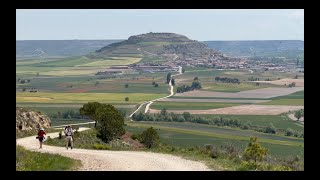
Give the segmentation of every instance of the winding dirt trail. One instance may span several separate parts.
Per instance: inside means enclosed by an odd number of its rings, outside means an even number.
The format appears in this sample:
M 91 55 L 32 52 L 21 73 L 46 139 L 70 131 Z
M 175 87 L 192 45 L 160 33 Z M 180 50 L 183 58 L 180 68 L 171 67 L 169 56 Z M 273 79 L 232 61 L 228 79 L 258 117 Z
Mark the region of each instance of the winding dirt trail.
M 174 95 L 173 88 L 173 86 L 171 82 L 173 77 L 176 76 L 183 74 L 180 71 L 179 74 L 171 75 L 170 82 L 169 80 L 170 91 L 170 95 L 160 98 L 145 102 L 144 102 L 141 104 L 140 105 L 133 113 L 129 115 L 130 119 L 136 112 L 138 112 L 141 107 L 145 104 L 147 104 L 144 112 L 147 113 L 149 111 L 150 107 L 151 104 L 156 101 L 165 99 L 166 98 L 170 97 Z M 178 57 L 175 53 L 175 57 L 172 59 L 174 60 L 178 58 L 179 56 Z M 139 51 L 142 51 L 141 48 L 136 49 Z M 154 55 L 154 54 L 144 51 L 142 52 L 144 52 Z
M 208 171 L 210 170 L 207 166 L 200 162 L 193 161 L 184 159 L 180 157 L 164 154 L 147 152 L 139 151 L 117 151 L 99 150 L 79 149 L 67 150 L 66 148 L 62 147 L 43 145 L 43 149 L 38 149 L 38 141 L 34 136 L 29 137 L 17 139 L 17 144 L 22 146 L 27 149 L 32 151 L 43 152 L 54 154 L 57 154 L 75 159 L 81 160 L 83 166 L 77 170 L 84 171 Z M 52 138 L 58 137 L 58 132 L 53 133 L 47 133 Z M 83 131 L 89 128 L 80 128 L 79 131 Z

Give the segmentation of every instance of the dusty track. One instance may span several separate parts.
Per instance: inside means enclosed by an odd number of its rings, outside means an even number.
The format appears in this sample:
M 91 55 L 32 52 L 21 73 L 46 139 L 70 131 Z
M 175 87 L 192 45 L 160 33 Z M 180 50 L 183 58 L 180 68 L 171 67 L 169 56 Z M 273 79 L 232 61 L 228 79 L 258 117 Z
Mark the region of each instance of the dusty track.
M 97 150 L 79 149 L 67 150 L 66 148 L 62 147 L 43 145 L 43 149 L 38 149 L 38 140 L 33 136 L 29 137 L 17 139 L 17 144 L 22 146 L 29 150 L 33 151 L 44 152 L 54 154 L 59 154 L 68 157 L 76 159 L 81 160 L 83 166 L 77 170 L 90 171 L 206 171 L 210 170 L 203 163 L 184 159 L 179 157 L 165 154 L 147 152 L 129 151 L 117 151 Z M 48 133 L 49 137 L 54 138 L 58 137 L 58 132 L 54 133 Z M 80 128 L 79 131 L 83 131 L 89 128 Z

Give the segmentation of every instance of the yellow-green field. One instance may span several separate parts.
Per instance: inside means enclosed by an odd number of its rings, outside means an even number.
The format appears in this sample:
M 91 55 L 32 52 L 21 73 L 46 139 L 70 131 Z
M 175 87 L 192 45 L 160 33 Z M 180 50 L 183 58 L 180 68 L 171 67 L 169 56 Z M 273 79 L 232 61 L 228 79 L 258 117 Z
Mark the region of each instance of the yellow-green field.
M 99 67 L 103 66 L 107 67 L 117 65 L 127 65 L 139 62 L 142 58 L 128 57 L 123 57 L 119 58 L 116 58 L 120 60 L 99 60 L 89 63 L 85 64 L 77 65 L 77 67 Z
M 18 92 L 17 94 L 16 92 L 16 102 L 19 103 L 23 102 L 24 103 L 84 103 L 92 101 L 95 101 L 103 103 L 140 103 L 149 100 L 155 99 L 166 96 L 166 94 L 155 94 L 133 93 L 40 93 L 23 93 Z M 128 102 L 124 101 L 125 97 L 129 97 L 129 101 Z
M 127 65 L 139 62 L 143 58 L 139 57 L 110 57 L 107 59 L 91 59 L 84 57 L 73 58 L 69 58 L 52 60 L 48 61 L 32 60 L 16 61 L 16 75 L 35 75 L 39 72 L 40 75 L 61 77 L 62 76 L 72 76 L 89 75 L 93 75 L 99 71 L 102 71 L 111 66 L 120 65 Z
M 265 105 L 282 105 L 297 106 L 304 106 L 304 99 L 277 99 L 273 100 L 269 102 L 260 103 L 260 104 Z
M 213 91 L 226 92 L 239 92 L 249 90 L 264 88 L 272 86 L 268 84 L 264 84 L 260 83 L 259 85 L 257 85 L 253 83 L 242 83 L 238 84 L 226 83 L 203 83 L 203 90 Z

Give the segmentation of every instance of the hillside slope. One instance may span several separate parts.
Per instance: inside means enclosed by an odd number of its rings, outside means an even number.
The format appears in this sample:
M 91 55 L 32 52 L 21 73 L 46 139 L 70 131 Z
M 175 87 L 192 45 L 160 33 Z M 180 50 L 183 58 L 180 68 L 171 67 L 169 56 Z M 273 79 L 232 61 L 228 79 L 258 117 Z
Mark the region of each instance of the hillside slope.
M 148 33 L 129 37 L 128 40 L 123 41 L 111 44 L 100 49 L 94 52 L 87 55 L 87 57 L 94 59 L 101 58 L 120 56 L 138 56 L 142 57 L 149 56 L 158 56 L 158 58 L 169 61 L 173 59 L 172 57 L 178 57 L 174 59 L 181 60 L 192 59 L 196 60 L 201 59 L 207 62 L 214 60 L 227 60 L 231 58 L 225 56 L 221 53 L 216 51 L 205 44 L 188 38 L 182 35 L 171 33 Z

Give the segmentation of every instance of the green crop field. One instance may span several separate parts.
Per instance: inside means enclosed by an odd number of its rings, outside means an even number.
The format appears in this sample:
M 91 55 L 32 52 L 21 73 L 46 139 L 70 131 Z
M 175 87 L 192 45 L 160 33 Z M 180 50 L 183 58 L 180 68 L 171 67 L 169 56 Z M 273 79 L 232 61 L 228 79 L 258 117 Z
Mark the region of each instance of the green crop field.
M 128 94 L 118 93 L 27 93 L 17 92 L 16 95 L 16 102 L 18 103 L 22 102 L 37 103 L 83 103 L 95 101 L 103 103 L 121 103 L 126 104 L 125 97 L 129 97 L 129 99 L 128 103 L 138 103 L 143 102 L 149 100 L 155 99 L 166 96 L 166 94 L 155 94 L 133 93 Z
M 304 89 L 303 91 L 299 91 L 285 96 L 280 96 L 272 98 L 270 98 L 275 100 L 280 99 L 304 99 Z
M 305 130 L 304 129 L 304 128 L 298 125 L 294 122 L 285 118 L 282 117 L 282 115 L 194 115 L 197 116 L 206 117 L 210 119 L 218 118 L 222 117 L 223 118 L 236 119 L 243 123 L 247 123 L 249 122 L 254 126 L 269 126 L 271 122 L 275 127 L 276 128 L 285 129 L 290 128 L 294 130 L 301 131 Z
M 260 103 L 260 104 L 267 105 L 281 105 L 298 106 L 304 106 L 304 91 L 301 91 L 294 93 L 284 96 L 274 97 L 276 98 L 270 98 L 273 100 L 269 102 Z
M 226 83 L 203 83 L 202 85 L 202 89 L 205 90 L 209 91 L 226 92 L 239 92 L 249 90 L 264 88 L 271 87 L 275 87 L 275 85 L 268 84 L 264 83 L 266 84 L 259 83 L 261 84 L 257 85 L 253 83 L 242 83 L 238 84 Z
M 139 62 L 142 58 L 136 58 L 130 57 L 130 58 L 128 57 L 127 59 L 119 60 L 99 60 L 92 62 L 84 64 L 78 65 L 76 66 L 79 67 L 99 67 L 103 66 L 104 67 L 108 67 L 118 65 L 127 65 Z
M 296 106 L 304 106 L 304 99 L 276 99 L 278 100 L 273 100 L 269 102 L 260 103 L 258 104 L 265 105 L 281 105 Z
M 225 134 L 220 134 L 215 132 L 218 128 L 214 129 L 210 127 L 204 128 L 204 125 L 200 125 L 196 124 L 191 126 L 193 128 L 171 125 L 174 127 L 170 127 L 170 123 L 163 123 L 159 125 L 160 123 L 155 124 L 154 122 L 150 123 L 145 122 L 141 123 L 134 122 L 130 122 L 126 128 L 128 131 L 136 133 L 142 131 L 146 128 L 152 126 L 159 130 L 158 131 L 160 135 L 161 140 L 167 143 L 178 146 L 203 146 L 207 144 L 221 145 L 227 143 L 232 143 L 237 144 L 243 147 L 246 146 L 249 140 L 250 133 L 244 136 L 240 135 L 230 135 L 226 131 Z M 282 156 L 299 155 L 303 155 L 304 151 L 303 144 L 303 139 L 301 140 L 297 138 L 295 139 L 288 138 L 281 140 L 274 140 L 272 136 L 258 136 L 260 142 L 262 142 L 262 145 L 270 149 L 269 150 L 270 154 L 275 155 Z
M 187 102 L 189 103 L 183 102 L 156 102 L 151 105 L 152 110 L 153 109 L 157 109 L 160 110 L 164 108 L 165 108 L 168 110 L 203 110 L 221 108 L 235 106 L 243 105 L 245 103 L 228 103 L 210 102 Z

